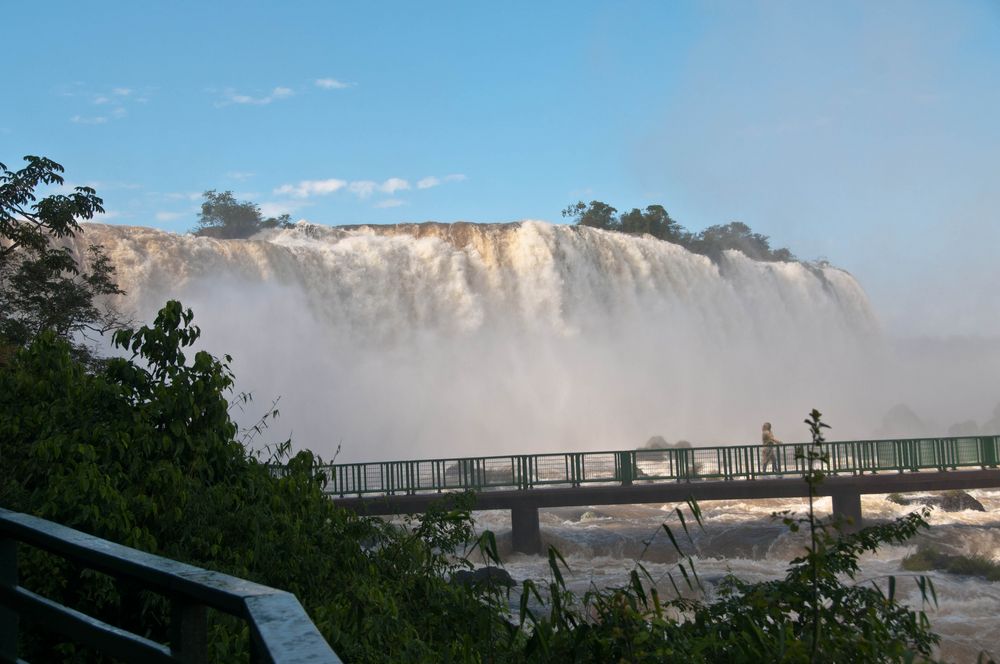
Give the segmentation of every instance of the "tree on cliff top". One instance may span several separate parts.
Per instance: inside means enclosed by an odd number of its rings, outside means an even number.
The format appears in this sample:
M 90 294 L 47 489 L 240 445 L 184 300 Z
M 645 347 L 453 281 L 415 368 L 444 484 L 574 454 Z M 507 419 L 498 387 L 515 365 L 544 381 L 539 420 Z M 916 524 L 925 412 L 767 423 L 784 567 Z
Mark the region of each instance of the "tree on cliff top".
M 772 248 L 768 236 L 756 233 L 746 224 L 736 221 L 723 225 L 713 225 L 697 233 L 690 232 L 671 217 L 662 205 L 649 205 L 643 210 L 636 208 L 619 215 L 615 208 L 603 202 L 594 200 L 587 204 L 581 201 L 569 206 L 562 211 L 562 216 L 572 219 L 575 224 L 636 235 L 648 234 L 659 239 L 681 245 L 690 251 L 708 256 L 716 262 L 725 250 L 738 250 L 750 258 L 759 261 L 793 261 L 797 260 L 788 248 Z
M 258 205 L 250 201 L 237 201 L 231 191 L 218 192 L 214 189 L 203 192 L 204 200 L 202 204 L 197 226 L 193 231 L 195 235 L 220 239 L 246 239 L 265 228 L 287 228 L 292 226 L 290 215 L 286 214 L 276 217 L 264 218 Z

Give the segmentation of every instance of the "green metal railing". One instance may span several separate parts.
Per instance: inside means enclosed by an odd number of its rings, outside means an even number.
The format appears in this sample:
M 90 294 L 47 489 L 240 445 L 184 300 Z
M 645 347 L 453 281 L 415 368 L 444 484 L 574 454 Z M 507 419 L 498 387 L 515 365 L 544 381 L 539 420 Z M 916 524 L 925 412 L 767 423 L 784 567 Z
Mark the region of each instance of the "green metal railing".
M 803 461 L 799 456 L 808 443 L 775 445 L 775 465 L 763 471 L 764 445 L 752 445 L 519 455 L 322 465 L 317 469 L 325 478 L 325 492 L 335 496 L 387 495 L 470 490 L 525 490 L 548 486 L 621 485 L 650 481 L 741 480 L 803 472 Z M 823 443 L 830 458 L 829 472 L 833 474 L 859 474 L 885 472 L 914 472 L 926 470 L 956 470 L 960 468 L 996 468 L 1000 457 L 1000 436 L 974 436 L 968 437 L 848 441 Z
M 34 623 L 44 630 L 61 634 L 119 661 L 134 662 L 195 663 L 208 662 L 206 609 L 210 608 L 241 618 L 249 624 L 251 639 L 250 662 L 276 664 L 339 664 L 340 660 L 316 628 L 293 594 L 132 549 L 37 517 L 0 509 L 0 662 L 18 662 L 18 631 L 21 623 Z M 57 603 L 19 585 L 17 559 L 18 544 L 24 544 L 53 553 L 80 566 L 108 574 L 132 589 L 152 591 L 168 598 L 173 607 L 169 645 L 161 644 Z

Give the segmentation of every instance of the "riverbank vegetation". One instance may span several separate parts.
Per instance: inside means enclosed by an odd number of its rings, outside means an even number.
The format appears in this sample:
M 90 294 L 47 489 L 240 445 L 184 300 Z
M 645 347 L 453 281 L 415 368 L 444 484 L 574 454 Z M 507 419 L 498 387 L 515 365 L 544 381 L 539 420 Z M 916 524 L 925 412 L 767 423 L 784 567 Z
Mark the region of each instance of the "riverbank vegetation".
M 926 511 L 845 535 L 809 514 L 777 516 L 792 530 L 807 533 L 809 542 L 781 579 L 753 584 L 728 576 L 709 593 L 701 581 L 683 533 L 702 522 L 696 503 L 675 513 L 681 525 L 663 529 L 680 556 L 666 591 L 647 574 L 640 560 L 619 588 L 595 588 L 579 597 L 566 590 L 565 562 L 554 548 L 548 551 L 552 579 L 545 585 L 527 579 L 514 591 L 501 584 L 452 584 L 449 577 L 480 559 L 501 565 L 492 533 L 476 534 L 467 497 L 457 496 L 402 526 L 338 510 L 323 494 L 322 460 L 306 450 L 291 456 L 287 441 L 263 456 L 248 449 L 230 415 L 234 381 L 227 356 L 192 350 L 201 335 L 190 310 L 170 300 L 149 326 L 120 326 L 112 337 L 117 356 L 90 363 L 75 353 L 69 328 L 43 329 L 27 338 L 5 338 L 10 357 L 0 365 L 0 506 L 46 518 L 136 548 L 295 592 L 319 629 L 346 662 L 583 662 L 912 661 L 930 657 L 937 639 L 922 608 L 912 609 L 897 601 L 894 580 L 880 586 L 855 582 L 859 557 L 883 545 L 903 543 L 926 525 Z M 106 621 L 161 641 L 169 639 L 169 609 L 162 597 L 140 594 L 138 607 L 123 599 L 125 589 L 111 579 L 24 546 L 20 569 L 22 585 Z M 22 656 L 33 661 L 104 661 L 92 652 L 46 633 L 43 627 L 22 630 Z M 246 657 L 248 631 L 235 620 L 210 615 L 211 660 L 226 663 Z M 6 244 L 25 231 L 22 218 L 8 211 L 12 192 L 26 202 L 31 191 L 0 188 L 6 224 L 0 227 Z M 822 421 L 815 410 L 808 421 L 816 443 L 808 451 L 810 487 L 822 480 Z M 76 200 L 84 208 L 64 210 L 70 220 L 94 206 L 93 191 Z M 30 213 L 43 220 L 50 198 L 32 204 Z M 54 176 L 58 165 L 48 162 L 36 181 Z M 926 601 L 934 595 L 928 580 L 917 579 Z M 289 471 L 279 477 L 268 466 L 277 461 Z M 45 231 L 46 244 L 61 236 Z

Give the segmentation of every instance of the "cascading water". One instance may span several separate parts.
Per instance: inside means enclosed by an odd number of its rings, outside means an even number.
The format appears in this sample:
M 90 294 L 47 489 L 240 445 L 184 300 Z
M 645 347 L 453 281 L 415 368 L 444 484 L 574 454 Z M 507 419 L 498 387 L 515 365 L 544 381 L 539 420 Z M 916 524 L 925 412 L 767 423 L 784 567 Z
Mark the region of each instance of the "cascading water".
M 524 222 L 513 224 L 431 224 L 334 228 L 304 224 L 243 240 L 221 241 L 142 228 L 88 224 L 76 247 L 95 242 L 105 246 L 127 294 L 118 304 L 145 321 L 170 297 L 193 308 L 208 351 L 233 354 L 238 389 L 254 391 L 260 409 L 280 394 L 282 415 L 268 439 L 282 439 L 290 430 L 295 444 L 329 456 L 341 442 L 339 461 L 372 460 L 636 447 L 655 434 L 698 444 L 756 442 L 762 421 L 770 420 L 787 443 L 806 436 L 801 419 L 813 407 L 821 408 L 837 439 L 876 435 L 879 419 L 892 405 L 905 400 L 925 413 L 941 402 L 951 409 L 931 414 L 946 424 L 988 414 L 999 398 L 1000 354 L 988 343 L 969 353 L 930 357 L 926 344 L 904 356 L 883 336 L 860 284 L 843 270 L 792 263 L 759 263 L 729 251 L 718 264 L 670 243 L 583 228 Z M 543 537 L 559 546 L 577 570 L 575 588 L 620 583 L 667 511 L 658 505 L 549 511 L 542 515 Z M 710 578 L 730 569 L 751 580 L 779 576 L 799 545 L 768 519 L 771 510 L 803 508 L 794 501 L 725 502 L 704 505 L 708 531 L 698 536 L 699 572 Z M 987 629 L 1000 609 L 998 584 L 935 573 L 942 608 L 931 616 L 936 630 L 947 636 L 943 655 L 968 660 L 982 647 L 998 649 Z M 995 557 L 1000 543 L 995 516 L 986 514 L 935 515 L 931 537 L 963 552 Z M 863 564 L 867 577 L 897 572 L 906 548 L 887 548 Z M 545 561 L 512 553 L 507 564 L 516 578 L 545 578 Z M 904 510 L 878 496 L 863 498 L 867 518 L 893 517 Z M 669 566 L 669 547 L 654 545 L 646 555 L 654 575 Z M 509 531 L 507 514 L 482 513 L 481 525 Z M 976 492 L 988 508 L 1000 507 L 1000 492 Z M 252 422 L 259 413 L 250 408 L 243 418 Z
M 838 423 L 863 422 L 874 408 L 850 395 L 858 371 L 875 363 L 880 344 L 877 323 L 860 285 L 843 270 L 792 263 L 758 263 L 732 251 L 718 264 L 670 243 L 583 228 L 526 222 L 502 225 L 436 224 L 334 228 L 302 224 L 247 240 L 225 241 L 169 234 L 146 228 L 87 225 L 83 240 L 105 246 L 128 293 L 121 305 L 145 320 L 169 297 L 193 307 L 208 350 L 233 354 L 240 387 L 261 399 L 282 395 L 283 424 L 293 425 L 296 443 L 327 455 L 342 441 L 341 460 L 631 447 L 656 434 L 699 441 L 737 442 L 754 435 L 763 419 L 795 422 L 814 405 L 842 413 Z

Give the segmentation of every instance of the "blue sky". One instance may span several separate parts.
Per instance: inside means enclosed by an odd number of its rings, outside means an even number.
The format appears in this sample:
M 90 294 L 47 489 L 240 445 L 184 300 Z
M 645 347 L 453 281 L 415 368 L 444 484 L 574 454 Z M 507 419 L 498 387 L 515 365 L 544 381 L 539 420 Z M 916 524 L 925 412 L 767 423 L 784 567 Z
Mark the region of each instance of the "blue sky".
M 620 209 L 660 202 L 689 229 L 739 219 L 805 258 L 825 257 L 857 275 L 889 329 L 900 335 L 999 335 L 1000 325 L 1000 93 L 1000 2 L 957 0 L 953 2 L 343 3 L 184 2 L 18 3 L 5 7 L 4 104 L 0 104 L 0 160 L 14 168 L 25 154 L 42 154 L 65 164 L 70 182 L 94 184 L 107 203 L 107 221 L 185 231 L 195 224 L 200 192 L 214 187 L 260 203 L 265 211 L 331 224 L 437 220 L 504 221 L 531 218 L 560 221 L 560 210 L 575 200 L 603 199 Z

